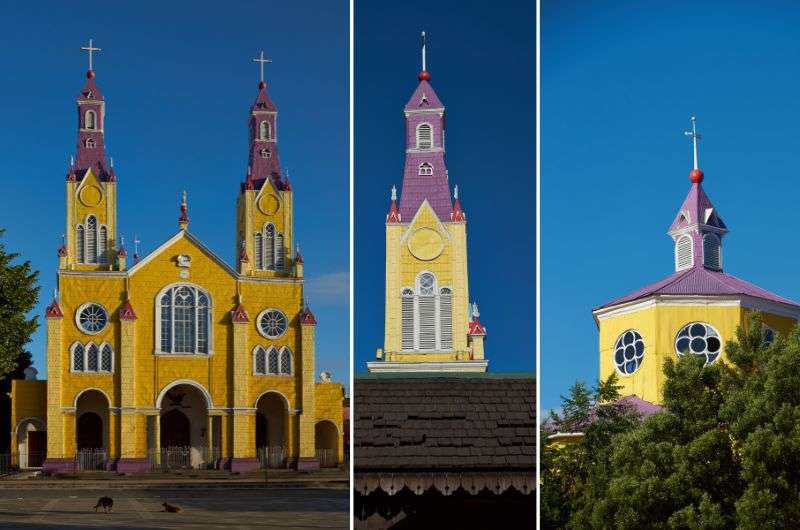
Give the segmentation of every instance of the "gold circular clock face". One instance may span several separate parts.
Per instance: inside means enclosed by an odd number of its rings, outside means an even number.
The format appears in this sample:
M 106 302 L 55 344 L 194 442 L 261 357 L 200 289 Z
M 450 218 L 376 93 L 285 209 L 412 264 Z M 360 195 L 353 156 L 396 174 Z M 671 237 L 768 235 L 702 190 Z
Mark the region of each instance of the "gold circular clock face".
M 95 206 L 99 204 L 102 198 L 102 192 L 97 186 L 93 185 L 89 185 L 80 190 L 79 197 L 82 203 L 87 206 Z
M 270 194 L 266 194 L 261 197 L 258 201 L 258 207 L 260 211 L 266 215 L 274 215 L 278 211 L 279 207 L 279 203 L 278 198 L 274 195 Z
M 419 260 L 428 261 L 432 260 L 438 257 L 444 249 L 444 242 L 441 235 L 435 230 L 428 228 L 420 228 L 413 233 L 409 239 L 408 244 L 409 251 Z

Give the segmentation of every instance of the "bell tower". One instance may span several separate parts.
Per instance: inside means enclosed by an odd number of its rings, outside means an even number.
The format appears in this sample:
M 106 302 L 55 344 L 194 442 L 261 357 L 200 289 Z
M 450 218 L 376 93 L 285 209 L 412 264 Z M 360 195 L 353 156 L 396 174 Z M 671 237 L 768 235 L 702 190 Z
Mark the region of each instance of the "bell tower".
M 96 82 L 96 74 L 93 68 L 93 53 L 100 51 L 90 38 L 89 44 L 81 49 L 88 52 L 89 64 L 85 83 L 77 98 L 77 138 L 76 155 L 71 157 L 66 180 L 66 228 L 64 242 L 59 250 L 60 268 L 75 270 L 118 270 L 115 248 L 116 244 L 116 179 L 112 163 L 107 162 L 104 137 L 105 127 L 105 100 Z
M 251 107 L 248 121 L 249 139 L 249 154 L 247 171 L 237 202 L 237 223 L 236 246 L 239 272 L 244 275 L 271 277 L 302 276 L 302 260 L 292 259 L 293 231 L 293 194 L 288 172 L 281 174 L 278 150 L 277 109 L 267 93 L 264 78 L 264 65 L 272 62 L 262 51 L 259 57 L 252 60 L 260 65 L 260 80 L 256 99 Z

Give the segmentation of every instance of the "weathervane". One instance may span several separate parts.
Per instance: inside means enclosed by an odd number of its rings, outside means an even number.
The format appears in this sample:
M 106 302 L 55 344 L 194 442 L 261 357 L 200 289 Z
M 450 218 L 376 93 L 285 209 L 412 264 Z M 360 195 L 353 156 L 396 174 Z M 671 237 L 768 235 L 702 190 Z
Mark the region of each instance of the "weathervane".
M 702 136 L 696 131 L 696 118 L 693 114 L 691 117 L 692 129 L 690 130 L 685 130 L 684 134 L 692 139 L 693 147 L 694 164 L 693 169 L 699 169 L 698 158 L 698 142 Z
M 84 47 L 81 47 L 81 50 L 88 52 L 89 66 L 89 71 L 93 71 L 93 52 L 98 52 L 102 50 L 99 48 L 93 47 L 93 41 L 90 37 L 88 46 Z
M 421 31 L 421 49 L 422 67 L 422 71 L 426 71 L 426 35 L 425 31 Z
M 272 63 L 272 60 L 264 57 L 263 49 L 260 53 L 259 58 L 252 59 L 254 60 L 252 61 L 260 63 L 260 81 L 264 83 L 264 65 L 267 63 Z

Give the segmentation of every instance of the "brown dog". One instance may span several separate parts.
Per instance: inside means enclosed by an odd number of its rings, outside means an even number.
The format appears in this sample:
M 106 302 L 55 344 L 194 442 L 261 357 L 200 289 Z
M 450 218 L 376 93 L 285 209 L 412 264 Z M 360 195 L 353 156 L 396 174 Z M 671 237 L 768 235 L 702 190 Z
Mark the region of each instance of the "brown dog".
M 97 503 L 94 507 L 95 512 L 97 512 L 98 508 L 103 508 L 105 513 L 113 510 L 113 499 L 106 496 L 104 496 L 99 498 Z
M 179 513 L 183 512 L 181 507 L 164 502 L 162 505 L 164 507 L 164 511 L 170 513 Z

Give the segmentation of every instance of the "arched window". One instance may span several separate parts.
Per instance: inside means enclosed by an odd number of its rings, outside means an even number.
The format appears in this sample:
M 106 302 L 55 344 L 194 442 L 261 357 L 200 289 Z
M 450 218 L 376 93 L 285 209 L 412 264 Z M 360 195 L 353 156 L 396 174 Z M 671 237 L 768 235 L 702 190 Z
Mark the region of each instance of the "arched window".
M 402 350 L 414 350 L 415 335 L 414 330 L 414 291 L 408 287 L 402 290 L 401 314 L 402 326 Z
M 101 347 L 101 371 L 110 372 L 112 371 L 113 361 L 113 351 L 110 345 L 106 344 Z
M 97 128 L 96 118 L 96 114 L 94 110 L 87 110 L 85 114 L 85 128 L 88 129 L 93 130 Z
M 263 238 L 261 233 L 256 233 L 254 242 L 255 246 L 254 252 L 255 256 L 255 268 L 258 270 L 262 270 L 264 266 L 263 261 Z
M 437 303 L 436 290 L 436 279 L 434 275 L 426 272 L 421 274 L 418 278 L 417 292 L 419 293 L 417 299 L 417 310 L 418 322 L 416 327 L 418 331 L 417 343 L 418 349 L 427 350 L 432 350 L 436 349 L 438 324 L 436 316 L 436 307 Z
M 440 290 L 439 310 L 440 320 L 440 343 L 441 349 L 451 349 L 453 336 L 452 331 L 452 292 L 450 288 L 445 287 Z
M 168 288 L 159 295 L 157 306 L 157 319 L 159 326 L 156 343 L 159 348 L 158 353 L 189 354 L 204 354 L 209 353 L 211 340 L 210 333 L 211 300 L 207 292 L 193 285 L 176 285 Z
M 97 372 L 99 367 L 99 352 L 98 347 L 94 344 L 90 344 L 87 349 L 87 357 L 86 370 L 90 372 Z
M 77 259 L 78 263 L 85 263 L 85 244 L 84 229 L 83 225 L 76 225 L 76 239 Z
M 275 375 L 279 374 L 279 359 L 278 352 L 273 346 L 268 353 L 268 363 L 269 373 Z
M 84 233 L 85 237 L 85 263 L 89 263 L 92 264 L 97 263 L 97 233 L 98 227 L 97 218 L 93 215 L 89 215 L 86 220 Z
M 291 375 L 291 353 L 288 347 L 283 347 L 280 353 L 280 373 L 284 375 Z
M 422 123 L 416 127 L 416 143 L 417 149 L 430 149 L 433 147 L 432 128 L 430 124 L 426 123 Z
M 430 163 L 426 162 L 423 162 L 423 163 L 419 165 L 419 170 L 418 174 L 424 176 L 429 176 L 433 175 L 433 167 Z
M 96 144 L 95 140 L 92 138 L 87 138 L 85 142 L 85 147 L 91 149 L 95 148 Z
M 271 224 L 267 224 L 264 229 L 264 269 L 267 270 L 275 270 L 275 227 Z
M 261 158 L 267 159 L 271 158 L 271 154 L 270 150 L 265 148 L 260 150 L 260 154 Z
M 690 235 L 683 235 L 678 238 L 675 247 L 675 261 L 676 271 L 683 270 L 692 267 L 694 263 L 693 254 L 693 241 Z
M 254 373 L 257 375 L 266 375 L 267 371 L 267 352 L 263 347 L 259 346 L 254 351 Z
M 102 225 L 99 227 L 97 244 L 98 250 L 98 263 L 102 264 L 106 264 L 108 262 L 107 249 L 107 229 L 105 225 Z
M 284 269 L 284 237 L 282 233 L 277 233 L 275 240 L 275 266 L 276 270 L 281 271 Z
M 265 120 L 266 121 L 261 121 L 259 128 L 259 139 L 264 140 L 268 140 L 270 137 L 270 126 L 269 122 Z
M 72 355 L 72 370 L 76 372 L 80 372 L 84 371 L 85 364 L 84 363 L 85 349 L 82 344 L 77 343 L 73 346 Z
M 723 343 L 719 332 L 709 324 L 704 322 L 693 322 L 686 325 L 680 330 L 675 339 L 675 349 L 678 356 L 689 354 L 695 355 L 703 358 L 706 365 L 714 362 L 719 356 L 721 352 Z
M 708 233 L 703 236 L 703 261 L 705 267 L 717 270 L 721 269 L 721 243 L 720 239 L 716 234 Z

